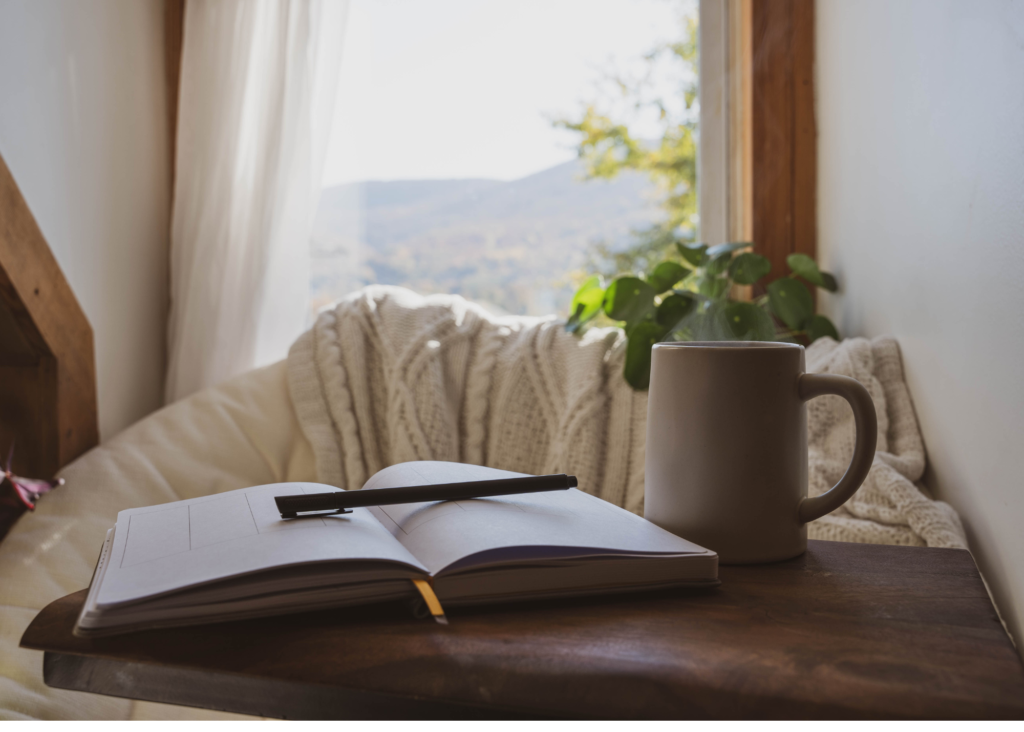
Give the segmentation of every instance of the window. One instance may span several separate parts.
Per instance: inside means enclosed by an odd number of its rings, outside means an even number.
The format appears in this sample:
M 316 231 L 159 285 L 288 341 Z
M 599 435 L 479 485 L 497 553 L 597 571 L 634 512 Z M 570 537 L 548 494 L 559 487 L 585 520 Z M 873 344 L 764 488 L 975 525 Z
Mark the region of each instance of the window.
M 696 2 L 684 0 L 523 0 L 481 3 L 470 0 L 351 0 L 330 151 L 311 243 L 311 291 L 314 310 L 364 285 L 374 283 L 402 285 L 422 293 L 457 292 L 499 314 L 564 314 L 584 268 L 618 269 L 657 244 L 652 238 L 670 217 L 661 203 L 671 195 L 685 200 L 669 224 L 689 238 L 696 235 L 695 147 L 677 146 L 673 162 L 681 171 L 674 181 L 650 175 L 660 162 L 651 157 L 647 170 L 634 159 L 613 178 L 587 177 L 623 161 L 627 149 L 611 123 L 625 122 L 632 142 L 656 152 L 672 124 L 695 137 L 697 115 L 695 53 Z M 588 159 L 579 159 L 576 153 L 588 130 L 593 134 Z M 689 33 L 689 62 L 678 54 Z

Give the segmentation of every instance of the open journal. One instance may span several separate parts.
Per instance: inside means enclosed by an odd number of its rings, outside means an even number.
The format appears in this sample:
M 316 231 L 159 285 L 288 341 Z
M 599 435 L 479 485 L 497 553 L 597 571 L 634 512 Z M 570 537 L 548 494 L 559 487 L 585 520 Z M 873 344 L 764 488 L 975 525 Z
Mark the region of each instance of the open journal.
M 492 498 L 355 508 L 352 513 L 282 520 L 273 497 L 338 490 L 315 483 L 279 483 L 120 512 L 115 527 L 108 532 L 87 598 L 75 630 L 77 635 L 98 636 L 163 626 L 208 623 L 418 596 L 413 580 L 427 580 L 444 606 L 633 591 L 673 586 L 717 584 L 717 555 L 622 509 L 576 489 Z M 448 462 L 411 462 L 392 466 L 374 474 L 361 490 L 515 477 L 518 473 Z

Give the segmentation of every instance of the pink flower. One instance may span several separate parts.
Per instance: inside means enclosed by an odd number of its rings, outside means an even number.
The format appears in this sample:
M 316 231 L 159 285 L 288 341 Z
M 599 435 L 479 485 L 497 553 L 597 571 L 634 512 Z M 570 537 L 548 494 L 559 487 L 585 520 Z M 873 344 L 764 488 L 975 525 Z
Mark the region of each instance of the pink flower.
M 3 477 L 10 482 L 19 498 L 28 510 L 34 510 L 36 502 L 41 495 L 64 483 L 64 479 L 60 478 L 49 481 L 25 478 L 13 474 L 11 467 L 14 449 L 13 443 L 9 452 L 4 470 Z

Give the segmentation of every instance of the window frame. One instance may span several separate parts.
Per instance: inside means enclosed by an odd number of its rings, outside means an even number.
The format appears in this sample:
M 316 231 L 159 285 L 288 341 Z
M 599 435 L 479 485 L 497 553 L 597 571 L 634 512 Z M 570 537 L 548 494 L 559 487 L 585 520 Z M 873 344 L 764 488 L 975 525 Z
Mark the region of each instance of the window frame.
M 700 0 L 699 19 L 701 117 L 698 150 L 698 203 L 701 239 L 713 244 L 725 241 L 753 241 L 754 251 L 767 257 L 772 265 L 770 280 L 788 273 L 787 257 L 794 252 L 816 256 L 816 128 L 814 114 L 814 0 Z

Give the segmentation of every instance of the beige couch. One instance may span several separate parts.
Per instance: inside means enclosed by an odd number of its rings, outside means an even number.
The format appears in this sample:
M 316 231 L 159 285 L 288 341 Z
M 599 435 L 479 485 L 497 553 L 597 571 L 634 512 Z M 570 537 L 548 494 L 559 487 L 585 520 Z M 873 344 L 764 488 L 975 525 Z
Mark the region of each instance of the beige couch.
M 77 460 L 61 472 L 67 484 L 42 499 L 35 513 L 24 515 L 0 545 L 0 719 L 173 719 L 233 717 L 211 712 L 47 688 L 42 679 L 42 653 L 18 648 L 20 637 L 35 614 L 49 602 L 88 585 L 105 532 L 114 524 L 117 512 L 130 507 L 157 504 L 271 482 L 316 480 L 312 451 L 299 428 L 288 393 L 285 362 L 246 374 L 158 411 Z

